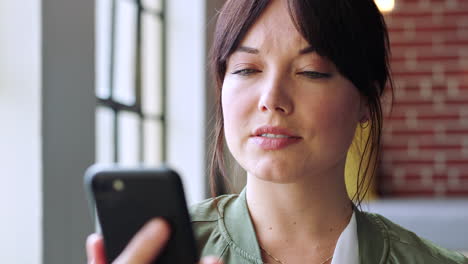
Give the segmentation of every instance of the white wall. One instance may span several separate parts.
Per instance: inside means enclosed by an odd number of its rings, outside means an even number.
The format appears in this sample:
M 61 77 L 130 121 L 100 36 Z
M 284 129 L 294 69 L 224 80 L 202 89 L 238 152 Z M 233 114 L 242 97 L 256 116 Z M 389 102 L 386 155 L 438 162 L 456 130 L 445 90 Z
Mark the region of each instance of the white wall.
M 206 24 L 204 0 L 169 0 L 167 10 L 168 14 L 167 41 L 168 78 L 167 82 L 168 88 L 167 94 L 168 102 L 168 163 L 182 175 L 187 200 L 189 204 L 202 200 L 205 196 L 205 156 L 206 148 L 204 139 L 206 126 L 205 115 L 205 84 L 206 62 L 205 32 Z
M 27 0 L 23 1 L 0 1 L 0 169 L 0 243 L 0 259 L 2 263 L 32 264 L 40 263 L 42 247 L 41 218 L 42 205 L 40 192 L 41 188 L 40 119 L 40 17 L 39 0 Z

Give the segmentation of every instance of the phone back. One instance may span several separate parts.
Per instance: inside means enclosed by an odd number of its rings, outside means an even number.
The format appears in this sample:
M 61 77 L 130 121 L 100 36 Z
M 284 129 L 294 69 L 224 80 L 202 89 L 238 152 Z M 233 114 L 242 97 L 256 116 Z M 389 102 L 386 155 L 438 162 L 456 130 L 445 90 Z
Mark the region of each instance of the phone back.
M 122 251 L 137 231 L 149 220 L 154 217 L 162 217 L 169 221 L 171 228 L 171 237 L 164 251 L 155 263 L 159 264 L 190 263 L 196 263 L 198 259 L 196 248 L 182 185 L 180 178 L 177 173 L 167 168 L 155 169 L 124 169 L 114 168 L 100 169 L 93 168 L 87 171 L 86 179 L 88 188 L 94 199 L 103 236 L 107 258 L 109 262 L 113 261 Z

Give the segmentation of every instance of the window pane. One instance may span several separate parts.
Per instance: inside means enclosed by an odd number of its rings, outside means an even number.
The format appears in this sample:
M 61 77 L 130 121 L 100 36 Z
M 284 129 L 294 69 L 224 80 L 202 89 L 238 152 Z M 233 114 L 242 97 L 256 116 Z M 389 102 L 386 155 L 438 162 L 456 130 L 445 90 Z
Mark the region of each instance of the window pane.
M 162 0 L 142 0 L 142 4 L 144 8 L 150 10 L 150 11 L 159 12 L 161 9 Z
M 96 163 L 113 163 L 114 143 L 114 122 L 113 124 L 114 116 L 113 111 L 107 107 L 98 106 L 96 110 Z
M 114 97 L 116 101 L 126 104 L 134 104 L 135 100 L 135 93 L 134 89 L 135 77 L 136 34 L 137 25 L 136 21 L 137 15 L 137 7 L 133 1 L 116 1 L 116 27 L 115 48 Z
M 143 54 L 142 69 L 143 76 L 142 77 L 142 102 L 143 112 L 146 114 L 156 115 L 161 113 L 161 56 L 161 22 L 159 18 L 148 14 L 142 16 L 143 30 L 143 36 L 142 41 L 143 45 L 142 50 Z
M 146 120 L 144 123 L 144 161 L 145 165 L 151 165 L 156 166 L 161 164 L 161 158 L 162 160 L 161 153 L 161 123 L 157 121 L 151 120 Z
M 136 165 L 140 163 L 139 158 L 139 119 L 138 115 L 130 112 L 120 112 L 118 115 L 118 122 L 119 120 L 118 129 L 119 133 L 118 146 L 119 146 L 118 153 L 118 162 L 123 165 Z
M 111 25 L 111 8 L 112 0 L 98 0 L 96 6 L 97 4 L 97 8 L 96 45 L 96 88 L 96 96 L 100 98 L 107 99 L 110 95 L 109 73 L 110 51 L 110 47 L 111 43 L 110 39 Z

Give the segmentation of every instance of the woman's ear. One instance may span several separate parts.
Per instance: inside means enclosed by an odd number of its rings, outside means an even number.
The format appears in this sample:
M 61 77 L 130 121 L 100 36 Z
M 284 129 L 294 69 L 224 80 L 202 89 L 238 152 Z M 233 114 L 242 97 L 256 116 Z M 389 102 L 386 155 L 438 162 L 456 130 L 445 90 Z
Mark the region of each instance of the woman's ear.
M 369 106 L 366 99 L 364 98 L 362 98 L 360 106 L 359 117 L 359 121 L 362 125 L 370 120 L 370 115 Z

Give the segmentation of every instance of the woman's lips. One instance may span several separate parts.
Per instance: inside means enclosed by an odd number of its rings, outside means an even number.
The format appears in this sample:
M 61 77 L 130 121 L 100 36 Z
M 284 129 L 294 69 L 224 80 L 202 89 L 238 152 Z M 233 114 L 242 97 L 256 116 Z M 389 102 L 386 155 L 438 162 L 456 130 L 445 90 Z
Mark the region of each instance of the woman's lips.
M 261 148 L 264 150 L 279 150 L 285 148 L 290 145 L 297 143 L 302 139 L 298 137 L 283 137 L 275 138 L 263 136 L 259 135 L 261 136 L 255 136 L 251 137 L 251 140 Z
M 258 128 L 252 133 L 251 140 L 261 148 L 265 150 L 278 150 L 286 147 L 292 144 L 299 142 L 302 138 L 296 135 L 291 131 L 287 128 L 275 126 L 266 125 Z

